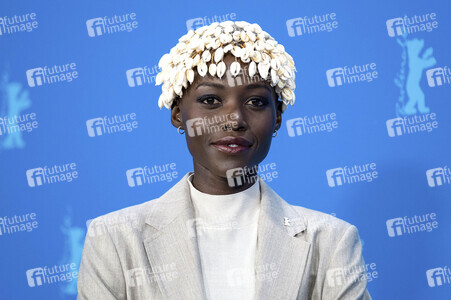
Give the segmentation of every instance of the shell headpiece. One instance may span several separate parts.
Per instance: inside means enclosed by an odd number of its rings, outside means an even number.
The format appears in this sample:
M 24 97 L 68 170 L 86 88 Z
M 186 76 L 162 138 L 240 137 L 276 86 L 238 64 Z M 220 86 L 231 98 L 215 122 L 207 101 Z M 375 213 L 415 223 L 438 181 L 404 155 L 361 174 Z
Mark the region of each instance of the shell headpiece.
M 158 65 L 161 70 L 156 77 L 156 85 L 162 84 L 162 93 L 159 98 L 158 103 L 160 110 L 163 106 L 170 109 L 174 100 L 177 96 L 182 97 L 183 93 L 182 88 L 186 89 L 194 80 L 194 67 L 199 75 L 203 77 L 208 73 L 212 76 L 222 77 L 226 71 L 226 66 L 223 60 L 224 55 L 229 52 L 244 63 L 249 63 L 248 68 L 249 76 L 259 75 L 263 79 L 268 81 L 282 101 L 282 113 L 289 104 L 293 105 L 295 101 L 295 68 L 293 58 L 285 50 L 284 46 L 278 43 L 256 23 L 252 24 L 245 21 L 225 21 L 221 23 L 217 22 L 189 31 L 179 39 L 179 43 L 171 49 L 169 53 L 164 54 L 161 58 Z M 229 72 L 234 77 L 240 73 L 241 66 L 237 60 L 231 63 Z

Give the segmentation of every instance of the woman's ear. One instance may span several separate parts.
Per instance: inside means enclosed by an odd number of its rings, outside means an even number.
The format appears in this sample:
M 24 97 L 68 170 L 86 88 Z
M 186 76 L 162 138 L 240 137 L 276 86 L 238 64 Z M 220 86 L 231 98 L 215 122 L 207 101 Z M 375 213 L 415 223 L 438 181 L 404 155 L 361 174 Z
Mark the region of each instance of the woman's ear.
M 171 109 L 171 122 L 174 127 L 184 129 L 184 125 L 183 123 L 182 116 L 179 99 L 176 99 Z
M 282 122 L 282 106 L 283 102 L 277 100 L 276 103 L 276 123 L 275 130 L 279 130 L 281 126 Z

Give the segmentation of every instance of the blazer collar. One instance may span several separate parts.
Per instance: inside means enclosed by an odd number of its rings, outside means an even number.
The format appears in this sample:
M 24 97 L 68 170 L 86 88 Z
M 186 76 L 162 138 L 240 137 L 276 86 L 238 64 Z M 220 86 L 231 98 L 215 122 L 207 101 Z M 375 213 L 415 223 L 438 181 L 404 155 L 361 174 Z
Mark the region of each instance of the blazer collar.
M 151 207 L 151 209 L 146 218 L 146 223 L 158 230 L 164 228 L 183 212 L 187 209 L 194 210 L 190 197 L 189 184 L 186 179 L 194 172 L 188 172 L 175 185 L 159 198 L 151 201 L 155 202 Z M 276 226 L 281 228 L 286 231 L 289 235 L 293 236 L 301 232 L 306 229 L 306 224 L 304 218 L 289 204 L 284 200 L 270 187 L 259 177 L 261 196 L 260 219 L 264 218 L 269 220 Z
M 175 263 L 179 276 L 179 280 L 165 281 L 158 281 L 159 287 L 165 299 L 178 299 L 182 298 L 197 299 L 205 299 L 198 246 L 194 227 L 194 209 L 190 197 L 189 184 L 186 179 L 193 172 L 188 172 L 180 181 L 159 198 L 155 200 L 146 218 L 146 223 L 156 229 L 154 233 L 143 242 L 151 265 L 162 265 Z M 279 196 L 259 177 L 261 196 L 261 203 L 258 227 L 256 261 L 256 299 L 266 298 L 283 299 L 295 299 L 299 289 L 310 245 L 310 244 L 294 236 L 306 230 L 306 224 L 304 218 L 290 205 Z M 282 290 L 280 286 L 290 287 Z M 269 278 L 267 272 L 272 274 Z

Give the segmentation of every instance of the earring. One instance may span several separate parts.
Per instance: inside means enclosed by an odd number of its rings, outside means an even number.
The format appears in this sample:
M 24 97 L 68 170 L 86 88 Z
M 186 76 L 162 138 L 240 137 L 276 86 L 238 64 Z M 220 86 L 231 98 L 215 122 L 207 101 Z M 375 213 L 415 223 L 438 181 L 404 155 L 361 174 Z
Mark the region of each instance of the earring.
M 275 132 L 275 135 L 272 135 L 273 138 L 277 136 L 277 130 L 273 131 Z
M 183 133 L 184 135 L 184 131 L 180 132 L 182 131 L 180 131 L 181 127 L 180 125 L 177 129 L 178 133 L 182 135 Z

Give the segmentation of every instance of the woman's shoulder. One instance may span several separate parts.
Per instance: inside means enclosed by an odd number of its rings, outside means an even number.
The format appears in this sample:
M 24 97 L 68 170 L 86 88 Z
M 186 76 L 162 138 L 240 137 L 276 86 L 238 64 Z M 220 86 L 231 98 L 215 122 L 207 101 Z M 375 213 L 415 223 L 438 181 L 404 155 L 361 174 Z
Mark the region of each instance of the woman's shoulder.
M 319 235 L 327 237 L 330 236 L 334 236 L 334 237 L 343 235 L 346 231 L 351 230 L 356 230 L 355 226 L 346 221 L 335 216 L 334 215 L 315 210 L 300 206 L 291 205 L 293 209 L 297 212 L 304 222 L 307 230 L 307 233 L 311 235 Z
M 142 228 L 146 220 L 146 216 L 152 211 L 159 198 L 156 198 L 142 203 L 122 208 L 99 216 L 89 221 L 89 227 L 88 231 L 97 228 L 102 227 L 105 231 L 114 232 L 126 228 L 131 228 L 138 229 Z

